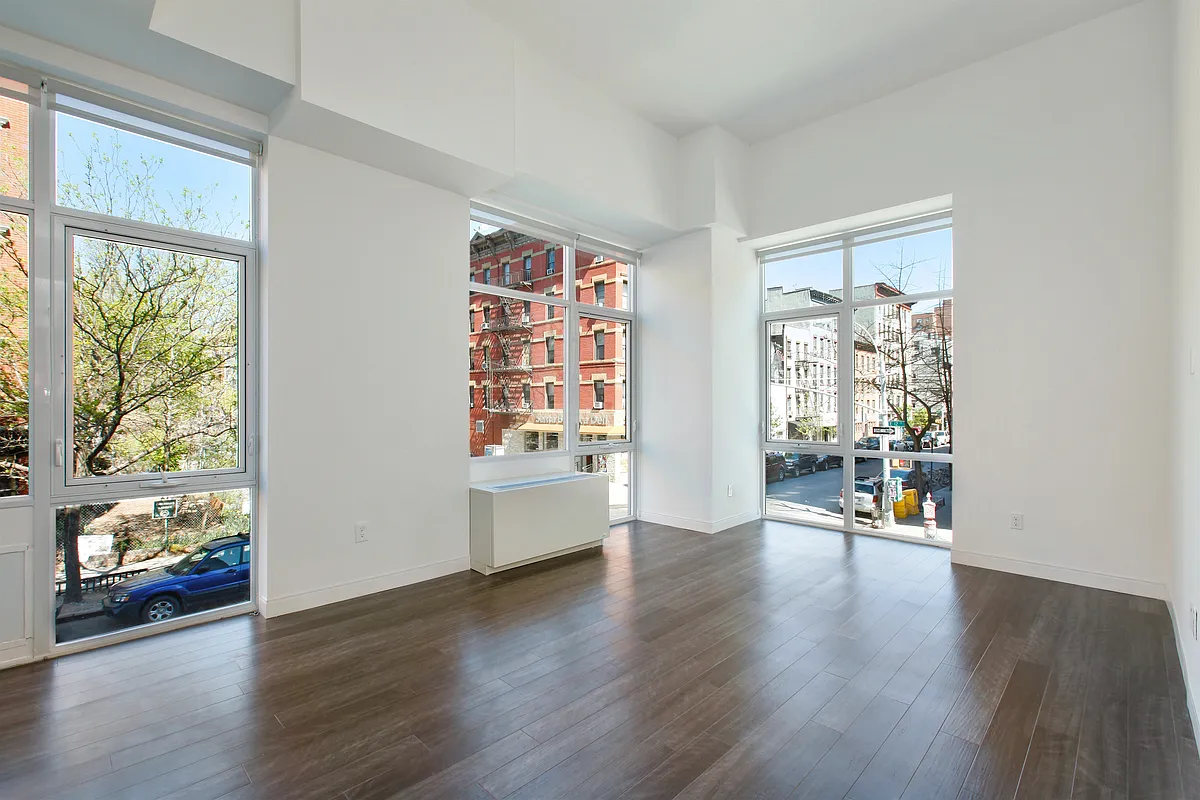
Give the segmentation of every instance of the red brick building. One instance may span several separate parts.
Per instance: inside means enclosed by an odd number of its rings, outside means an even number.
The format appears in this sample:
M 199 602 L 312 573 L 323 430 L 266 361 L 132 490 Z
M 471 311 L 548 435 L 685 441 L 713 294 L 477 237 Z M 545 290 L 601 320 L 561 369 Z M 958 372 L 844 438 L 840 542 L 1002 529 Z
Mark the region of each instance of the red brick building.
M 579 330 L 569 334 L 578 337 L 579 375 L 565 375 L 565 309 L 532 300 L 499 297 L 480 291 L 471 294 L 469 319 L 470 373 L 470 452 L 472 456 L 566 449 L 563 430 L 566 381 L 571 381 L 580 411 L 580 437 L 585 441 L 626 438 L 626 331 L 625 324 L 586 317 L 586 308 L 581 311 Z M 564 300 L 563 247 L 504 229 L 488 233 L 475 233 L 471 240 L 470 276 L 473 282 Z M 580 304 L 617 308 L 628 308 L 628 264 L 576 250 L 574 296 Z

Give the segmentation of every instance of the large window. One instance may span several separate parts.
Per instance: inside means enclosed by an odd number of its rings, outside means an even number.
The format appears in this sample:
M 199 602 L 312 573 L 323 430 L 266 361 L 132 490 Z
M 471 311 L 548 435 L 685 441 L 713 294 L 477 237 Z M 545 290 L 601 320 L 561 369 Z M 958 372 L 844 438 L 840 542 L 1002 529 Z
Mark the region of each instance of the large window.
M 39 76 L 22 81 L 0 77 L 0 505 L 32 504 L 38 541 L 54 541 L 51 581 L 53 641 L 59 644 L 209 612 L 232 613 L 249 609 L 256 467 L 257 271 L 253 212 L 258 144 Z
M 765 403 L 763 429 L 764 510 L 768 517 L 947 542 L 952 534 L 953 321 L 953 271 L 951 219 L 949 212 L 762 251 Z
M 476 208 L 470 225 L 469 304 L 470 385 L 482 388 L 469 412 L 470 456 L 504 458 L 561 453 L 574 456 L 580 469 L 604 472 L 615 488 L 613 508 L 621 511 L 614 519 L 631 517 L 630 474 L 633 468 L 633 430 L 629 405 L 630 357 L 634 323 L 631 282 L 635 275 L 636 254 L 490 209 Z

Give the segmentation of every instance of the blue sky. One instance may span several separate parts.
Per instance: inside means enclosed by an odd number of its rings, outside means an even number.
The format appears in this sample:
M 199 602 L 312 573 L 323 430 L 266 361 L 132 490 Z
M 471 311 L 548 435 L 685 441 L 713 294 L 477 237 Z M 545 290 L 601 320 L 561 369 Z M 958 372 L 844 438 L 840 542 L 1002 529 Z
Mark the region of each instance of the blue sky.
M 84 171 L 84 155 L 90 146 L 93 136 L 98 136 L 102 153 L 110 153 L 112 137 L 116 136 L 121 146 L 121 157 L 138 170 L 142 159 L 162 159 L 152 183 L 156 202 L 169 210 L 174 208 L 173 198 L 178 198 L 186 187 L 212 196 L 207 209 L 222 216 L 225 221 L 236 218 L 237 222 L 226 234 L 240 238 L 249 238 L 243 224 L 250 218 L 251 180 L 252 170 L 246 165 L 109 127 L 63 113 L 58 113 L 57 166 L 60 181 L 78 179 Z
M 853 251 L 854 283 L 860 285 L 881 281 L 892 283 L 896 278 L 895 264 L 905 264 L 902 292 L 911 293 L 952 289 L 952 230 L 948 229 L 855 247 Z M 766 287 L 782 286 L 785 291 L 802 288 L 813 287 L 841 296 L 842 282 L 842 252 L 835 251 L 766 264 Z

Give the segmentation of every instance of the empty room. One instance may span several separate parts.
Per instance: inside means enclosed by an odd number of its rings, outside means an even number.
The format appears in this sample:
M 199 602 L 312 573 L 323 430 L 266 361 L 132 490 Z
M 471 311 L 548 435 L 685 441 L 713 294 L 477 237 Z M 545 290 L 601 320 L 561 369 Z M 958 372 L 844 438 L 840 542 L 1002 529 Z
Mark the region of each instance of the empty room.
M 691 0 L 0 0 L 0 800 L 667 800 L 674 798 L 854 800 L 1200 800 L 1196 721 L 1200 656 L 1200 0 Z

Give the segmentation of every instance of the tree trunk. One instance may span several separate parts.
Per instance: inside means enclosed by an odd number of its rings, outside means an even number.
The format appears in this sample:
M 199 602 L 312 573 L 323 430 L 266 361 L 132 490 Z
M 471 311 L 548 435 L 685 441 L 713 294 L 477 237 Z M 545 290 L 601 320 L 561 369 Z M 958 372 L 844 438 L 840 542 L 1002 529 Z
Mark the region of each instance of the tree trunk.
M 64 558 L 65 590 L 64 601 L 68 603 L 75 603 L 82 602 L 82 591 L 78 543 L 81 530 L 81 509 L 77 507 L 69 507 L 64 510 L 64 537 L 63 544 Z

